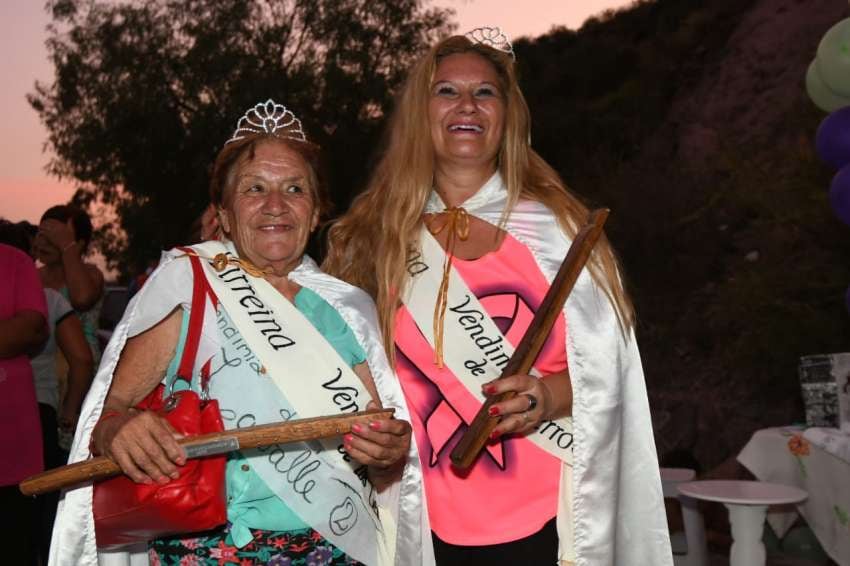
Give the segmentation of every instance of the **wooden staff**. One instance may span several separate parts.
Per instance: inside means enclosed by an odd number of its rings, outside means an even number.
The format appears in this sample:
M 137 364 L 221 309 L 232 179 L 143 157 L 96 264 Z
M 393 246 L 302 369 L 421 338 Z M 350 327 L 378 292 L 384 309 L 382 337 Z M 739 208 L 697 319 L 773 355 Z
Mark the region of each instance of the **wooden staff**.
M 598 209 L 591 212 L 585 225 L 580 229 L 572 243 L 567 254 L 531 323 L 510 360 L 501 373 L 499 379 L 513 375 L 529 373 L 558 316 L 561 312 L 566 300 L 600 236 L 609 213 L 609 209 Z M 489 397 L 478 411 L 469 427 L 452 451 L 450 456 L 454 465 L 463 470 L 470 467 L 486 443 L 501 417 L 488 415 L 488 410 L 493 404 L 513 398 L 517 392 L 509 391 L 493 397 Z
M 340 416 L 329 416 L 299 419 L 183 438 L 178 442 L 183 446 L 188 458 L 197 458 L 230 452 L 235 450 L 256 448 L 294 442 L 303 442 L 344 435 L 350 432 L 352 425 L 359 423 L 365 424 L 372 420 L 393 418 L 394 408 L 363 411 Z M 105 479 L 122 473 L 120 467 L 109 457 L 101 456 L 46 471 L 28 478 L 18 484 L 23 495 L 37 495 L 86 482 Z

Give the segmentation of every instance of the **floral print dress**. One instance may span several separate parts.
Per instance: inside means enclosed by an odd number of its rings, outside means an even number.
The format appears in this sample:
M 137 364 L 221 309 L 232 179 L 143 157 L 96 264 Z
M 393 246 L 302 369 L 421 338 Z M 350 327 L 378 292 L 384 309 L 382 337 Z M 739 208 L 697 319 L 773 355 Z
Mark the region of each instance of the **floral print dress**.
M 361 564 L 352 559 L 323 538 L 321 534 L 310 528 L 296 531 L 281 532 L 256 530 L 252 529 L 253 541 L 240 548 L 226 542 L 230 526 L 228 525 L 222 529 L 193 538 L 182 538 L 178 537 L 158 539 L 149 543 L 149 558 L 151 566 L 219 566 L 229 564 L 242 566 L 257 565 L 280 566 L 319 566 L 356 565 Z

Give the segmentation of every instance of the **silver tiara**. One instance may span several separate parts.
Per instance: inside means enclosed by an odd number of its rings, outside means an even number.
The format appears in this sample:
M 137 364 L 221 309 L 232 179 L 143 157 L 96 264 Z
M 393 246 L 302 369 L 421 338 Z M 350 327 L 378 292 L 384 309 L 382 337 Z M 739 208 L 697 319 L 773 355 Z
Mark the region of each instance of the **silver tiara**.
M 265 102 L 257 104 L 246 112 L 238 121 L 236 128 L 231 138 L 225 144 L 243 139 L 246 135 L 266 133 L 279 138 L 286 138 L 301 141 L 308 141 L 302 129 L 301 121 L 289 110 L 285 106 L 275 103 L 271 98 Z
M 483 44 L 505 53 L 509 54 L 514 61 L 516 60 L 512 45 L 506 36 L 499 27 L 478 27 L 466 33 L 464 36 L 474 43 Z

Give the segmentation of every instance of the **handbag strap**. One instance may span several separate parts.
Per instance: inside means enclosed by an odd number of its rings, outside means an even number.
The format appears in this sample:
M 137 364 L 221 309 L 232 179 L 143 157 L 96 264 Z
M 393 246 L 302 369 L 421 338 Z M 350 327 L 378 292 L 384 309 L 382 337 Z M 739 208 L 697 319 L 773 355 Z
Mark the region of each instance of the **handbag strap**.
M 214 308 L 217 308 L 218 300 L 209 285 L 200 262 L 200 258 L 189 249 L 181 247 L 180 250 L 186 252 L 191 264 L 193 275 L 193 288 L 187 337 L 179 365 L 174 379 L 182 379 L 191 385 L 193 372 L 201 338 L 205 311 L 205 301 L 209 296 Z M 201 370 L 201 392 L 206 396 L 209 378 L 209 361 L 204 365 L 206 371 Z

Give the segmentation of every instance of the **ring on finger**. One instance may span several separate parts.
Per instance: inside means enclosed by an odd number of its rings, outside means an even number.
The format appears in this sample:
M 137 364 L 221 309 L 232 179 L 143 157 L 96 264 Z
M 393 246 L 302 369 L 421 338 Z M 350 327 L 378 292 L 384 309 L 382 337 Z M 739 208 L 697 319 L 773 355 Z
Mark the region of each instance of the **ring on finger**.
M 536 408 L 538 404 L 538 400 L 537 399 L 534 395 L 526 393 L 525 396 L 528 400 L 528 406 L 526 410 L 528 413 L 528 411 L 532 411 Z
M 530 420 L 530 416 L 528 411 L 526 411 L 522 413 L 524 423 L 528 423 Z

